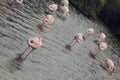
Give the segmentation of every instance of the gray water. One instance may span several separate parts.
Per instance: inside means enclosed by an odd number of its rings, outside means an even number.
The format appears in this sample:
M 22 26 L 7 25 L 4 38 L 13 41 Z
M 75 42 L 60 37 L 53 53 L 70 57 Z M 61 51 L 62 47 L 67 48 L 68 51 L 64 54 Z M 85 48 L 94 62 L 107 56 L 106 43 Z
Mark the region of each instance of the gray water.
M 45 32 L 39 32 L 37 27 L 35 26 L 38 24 L 46 17 L 43 13 L 45 9 L 46 11 L 48 5 L 55 2 L 50 1 L 46 3 L 47 0 L 25 0 L 24 3 L 20 4 L 14 3 L 10 5 L 5 4 L 5 0 L 1 0 L 0 3 L 0 80 L 120 80 L 120 69 L 118 65 L 117 66 L 117 72 L 110 76 L 108 75 L 107 71 L 100 67 L 99 63 L 103 62 L 103 57 L 107 57 L 113 60 L 114 63 L 117 59 L 120 51 L 119 42 L 113 33 L 112 33 L 106 28 L 100 24 L 89 20 L 78 12 L 73 8 L 70 7 L 70 15 L 68 19 L 64 21 L 62 21 L 57 15 L 53 15 L 55 16 L 55 20 L 53 24 L 48 26 L 49 27 L 44 27 Z M 16 69 L 15 66 L 11 66 L 11 60 L 15 58 L 16 54 L 23 52 L 27 46 L 27 39 L 31 37 L 37 37 L 41 36 L 43 39 L 43 43 L 42 47 L 38 48 L 37 50 L 33 51 L 31 55 L 21 64 L 20 69 Z M 102 32 L 104 32 L 107 36 L 105 42 L 107 42 L 109 46 L 107 50 L 100 52 L 95 60 L 88 56 L 89 52 L 98 46 L 92 41 Z M 87 38 L 83 43 L 79 43 L 75 44 L 72 48 L 72 51 L 67 51 L 66 49 L 66 52 L 63 51 L 66 44 L 70 42 L 73 38 L 76 33 L 79 32 L 85 33 L 86 29 L 91 28 L 91 27 L 95 29 L 95 34 L 92 35 Z

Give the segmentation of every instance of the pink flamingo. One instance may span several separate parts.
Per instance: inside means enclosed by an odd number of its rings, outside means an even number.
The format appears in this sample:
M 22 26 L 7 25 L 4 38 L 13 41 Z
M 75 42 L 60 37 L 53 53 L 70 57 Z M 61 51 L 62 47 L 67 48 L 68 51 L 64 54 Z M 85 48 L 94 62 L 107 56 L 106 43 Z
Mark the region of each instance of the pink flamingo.
M 16 0 L 17 3 L 22 3 L 24 1 L 22 0 Z
M 70 51 L 71 49 L 71 48 L 76 42 L 80 43 L 83 42 L 83 38 L 82 33 L 77 33 L 72 41 L 67 45 L 66 46 L 65 48 L 69 49 Z
M 55 4 L 51 4 L 50 6 L 49 4 L 49 10 L 54 11 L 56 11 L 58 7 L 59 6 Z
M 85 39 L 90 35 L 94 33 L 94 29 L 93 28 L 89 28 L 88 30 L 87 28 L 85 35 L 82 37 Z
M 98 53 L 101 51 L 105 50 L 106 48 L 107 50 L 108 45 L 107 47 L 107 43 L 103 42 L 100 42 L 99 46 L 98 44 L 98 49 L 97 49 L 93 52 L 95 57 L 97 54 Z
M 67 19 L 69 15 L 69 10 L 68 6 L 61 6 L 61 11 L 63 12 L 62 17 L 63 19 Z
M 48 13 L 54 12 L 58 9 L 58 5 L 56 4 L 51 4 L 51 6 L 50 4 L 48 8 L 50 8 L 46 11 L 45 12 L 45 13 L 50 14 Z
M 37 26 L 39 27 L 38 28 L 43 31 L 43 26 L 45 25 L 49 25 L 53 23 L 54 22 L 54 18 L 53 15 L 47 15 L 45 19 L 44 19 L 42 24 Z
M 33 37 L 35 38 L 29 38 L 28 41 L 28 47 L 24 50 L 25 51 L 21 53 L 23 54 L 18 54 L 17 59 L 17 60 L 25 60 L 32 51 L 36 49 L 40 46 L 42 45 L 42 38 L 38 37 Z M 24 59 L 22 57 L 29 48 L 30 46 L 32 49 L 25 57 Z
M 106 38 L 106 35 L 103 33 L 101 33 L 95 41 L 97 44 L 98 44 Z
M 47 15 L 43 22 L 44 25 L 49 25 L 53 23 L 54 19 L 53 15 Z
M 104 58 L 105 62 L 107 65 L 107 70 L 109 74 L 110 76 L 111 74 L 116 72 L 116 68 L 112 60 L 108 59 L 109 58 Z

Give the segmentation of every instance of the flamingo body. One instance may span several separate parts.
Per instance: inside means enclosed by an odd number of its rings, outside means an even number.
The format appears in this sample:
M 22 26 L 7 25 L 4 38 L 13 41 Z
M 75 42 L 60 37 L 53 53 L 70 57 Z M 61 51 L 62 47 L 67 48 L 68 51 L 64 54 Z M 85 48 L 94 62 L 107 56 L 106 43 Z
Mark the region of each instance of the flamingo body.
M 99 47 L 100 50 L 105 50 L 108 46 L 107 47 L 107 43 L 103 42 L 100 42 Z
M 53 15 L 47 15 L 46 18 L 45 18 L 43 23 L 46 25 L 52 24 L 54 20 L 54 19 Z
M 75 37 L 75 40 L 80 43 L 83 42 L 83 38 L 82 33 L 77 33 Z
M 49 10 L 54 11 L 56 11 L 58 7 L 59 6 L 55 4 L 51 4 L 50 6 L 49 4 L 49 8 L 48 6 Z
M 42 38 L 35 37 L 33 38 L 29 38 L 28 41 L 29 46 L 35 49 L 42 45 Z

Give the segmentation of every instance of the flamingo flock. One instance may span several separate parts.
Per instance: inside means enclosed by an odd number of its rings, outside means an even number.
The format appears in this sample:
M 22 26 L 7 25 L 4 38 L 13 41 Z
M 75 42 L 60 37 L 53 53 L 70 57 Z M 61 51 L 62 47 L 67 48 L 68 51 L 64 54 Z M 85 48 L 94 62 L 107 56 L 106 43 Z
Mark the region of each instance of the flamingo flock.
M 83 35 L 82 33 L 77 33 L 74 37 L 74 38 L 70 43 L 66 45 L 66 49 L 72 50 L 71 49 L 71 48 L 76 42 L 80 43 L 84 41 L 88 36 L 94 33 L 94 29 L 93 28 L 89 28 L 89 30 L 88 28 L 84 36 Z
M 41 29 L 42 29 L 44 25 L 49 25 L 53 24 L 54 20 L 54 16 L 51 14 L 57 11 L 58 10 L 58 6 L 60 8 L 61 12 L 61 14 L 60 12 L 62 18 L 65 19 L 67 19 L 69 15 L 69 1 L 67 0 L 61 0 L 61 5 L 59 6 L 57 4 L 53 4 L 49 5 L 47 10 L 45 12 L 46 16 L 43 20 L 42 24 L 38 27 Z M 27 58 L 30 54 L 31 53 L 35 50 L 41 46 L 42 46 L 42 38 L 40 37 L 32 37 L 34 38 L 30 38 L 27 40 L 28 46 L 21 54 L 17 54 L 16 60 L 21 61 L 23 61 L 27 59 Z M 89 36 L 95 33 L 95 30 L 93 28 L 89 28 L 89 30 L 88 28 L 83 36 L 83 33 L 80 32 L 76 34 L 71 42 L 65 46 L 66 49 L 71 50 L 72 46 L 76 44 L 74 43 L 80 43 L 84 42 L 87 38 Z M 107 36 L 103 33 L 101 33 L 94 41 L 97 45 L 97 49 L 92 52 L 94 55 L 95 56 L 100 52 L 106 50 L 108 48 L 108 44 L 105 42 L 104 41 L 106 37 Z M 106 70 L 107 68 L 108 74 L 110 74 L 111 76 L 111 74 L 116 72 L 117 70 L 113 62 L 113 61 L 108 58 L 104 58 L 104 61 L 106 65 Z M 23 0 L 16 0 L 17 3 L 23 3 Z M 31 49 L 30 52 L 26 53 L 26 51 L 29 49 Z M 119 65 L 120 63 L 120 58 L 118 61 Z

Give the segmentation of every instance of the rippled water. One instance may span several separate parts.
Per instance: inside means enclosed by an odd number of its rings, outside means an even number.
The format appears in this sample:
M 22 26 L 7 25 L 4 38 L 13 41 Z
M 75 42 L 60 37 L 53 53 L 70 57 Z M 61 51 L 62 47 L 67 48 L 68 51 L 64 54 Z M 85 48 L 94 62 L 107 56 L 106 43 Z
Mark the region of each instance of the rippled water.
M 55 16 L 55 20 L 53 24 L 47 27 L 44 27 L 45 32 L 39 32 L 37 29 L 36 25 L 40 23 L 44 19 L 45 15 L 43 13 L 49 4 L 53 3 L 55 2 L 50 1 L 46 3 L 47 0 L 25 0 L 23 4 L 20 4 L 14 3 L 10 6 L 6 5 L 5 3 L 1 1 L 0 4 L 0 57 L 0 79 L 3 80 L 120 80 L 120 70 L 118 65 L 117 68 L 117 73 L 116 73 L 111 76 L 109 76 L 107 72 L 102 68 L 98 65 L 102 62 L 104 57 L 107 57 L 111 59 L 112 59 L 115 63 L 119 55 L 120 50 L 119 46 L 119 42 L 116 38 L 114 34 L 113 34 L 106 28 L 100 24 L 96 23 L 94 23 L 86 18 L 78 12 L 76 12 L 74 8 L 70 8 L 70 14 L 69 18 L 65 21 L 62 21 L 57 15 L 53 15 Z M 14 66 L 10 66 L 10 61 L 17 55 L 15 54 L 22 52 L 27 46 L 27 42 L 26 42 L 29 37 L 34 37 L 37 36 L 41 36 L 43 39 L 43 46 L 40 48 L 36 50 L 29 56 L 27 60 L 25 60 L 21 67 L 20 71 L 19 69 L 14 70 Z M 89 57 L 89 51 L 92 50 L 97 47 L 93 42 L 93 40 L 102 32 L 103 32 L 107 35 L 107 39 L 105 41 L 109 43 L 109 48 L 105 51 L 100 52 L 97 56 L 97 59 L 93 60 L 93 59 Z M 95 34 L 92 35 L 87 38 L 84 42 L 80 44 L 78 43 L 73 46 L 71 51 L 64 52 L 63 49 L 64 51 L 65 44 L 69 43 L 77 32 L 81 32 L 85 33 L 86 29 L 91 28 L 89 27 L 93 27 L 95 30 Z M 10 71 L 13 70 L 12 72 Z

